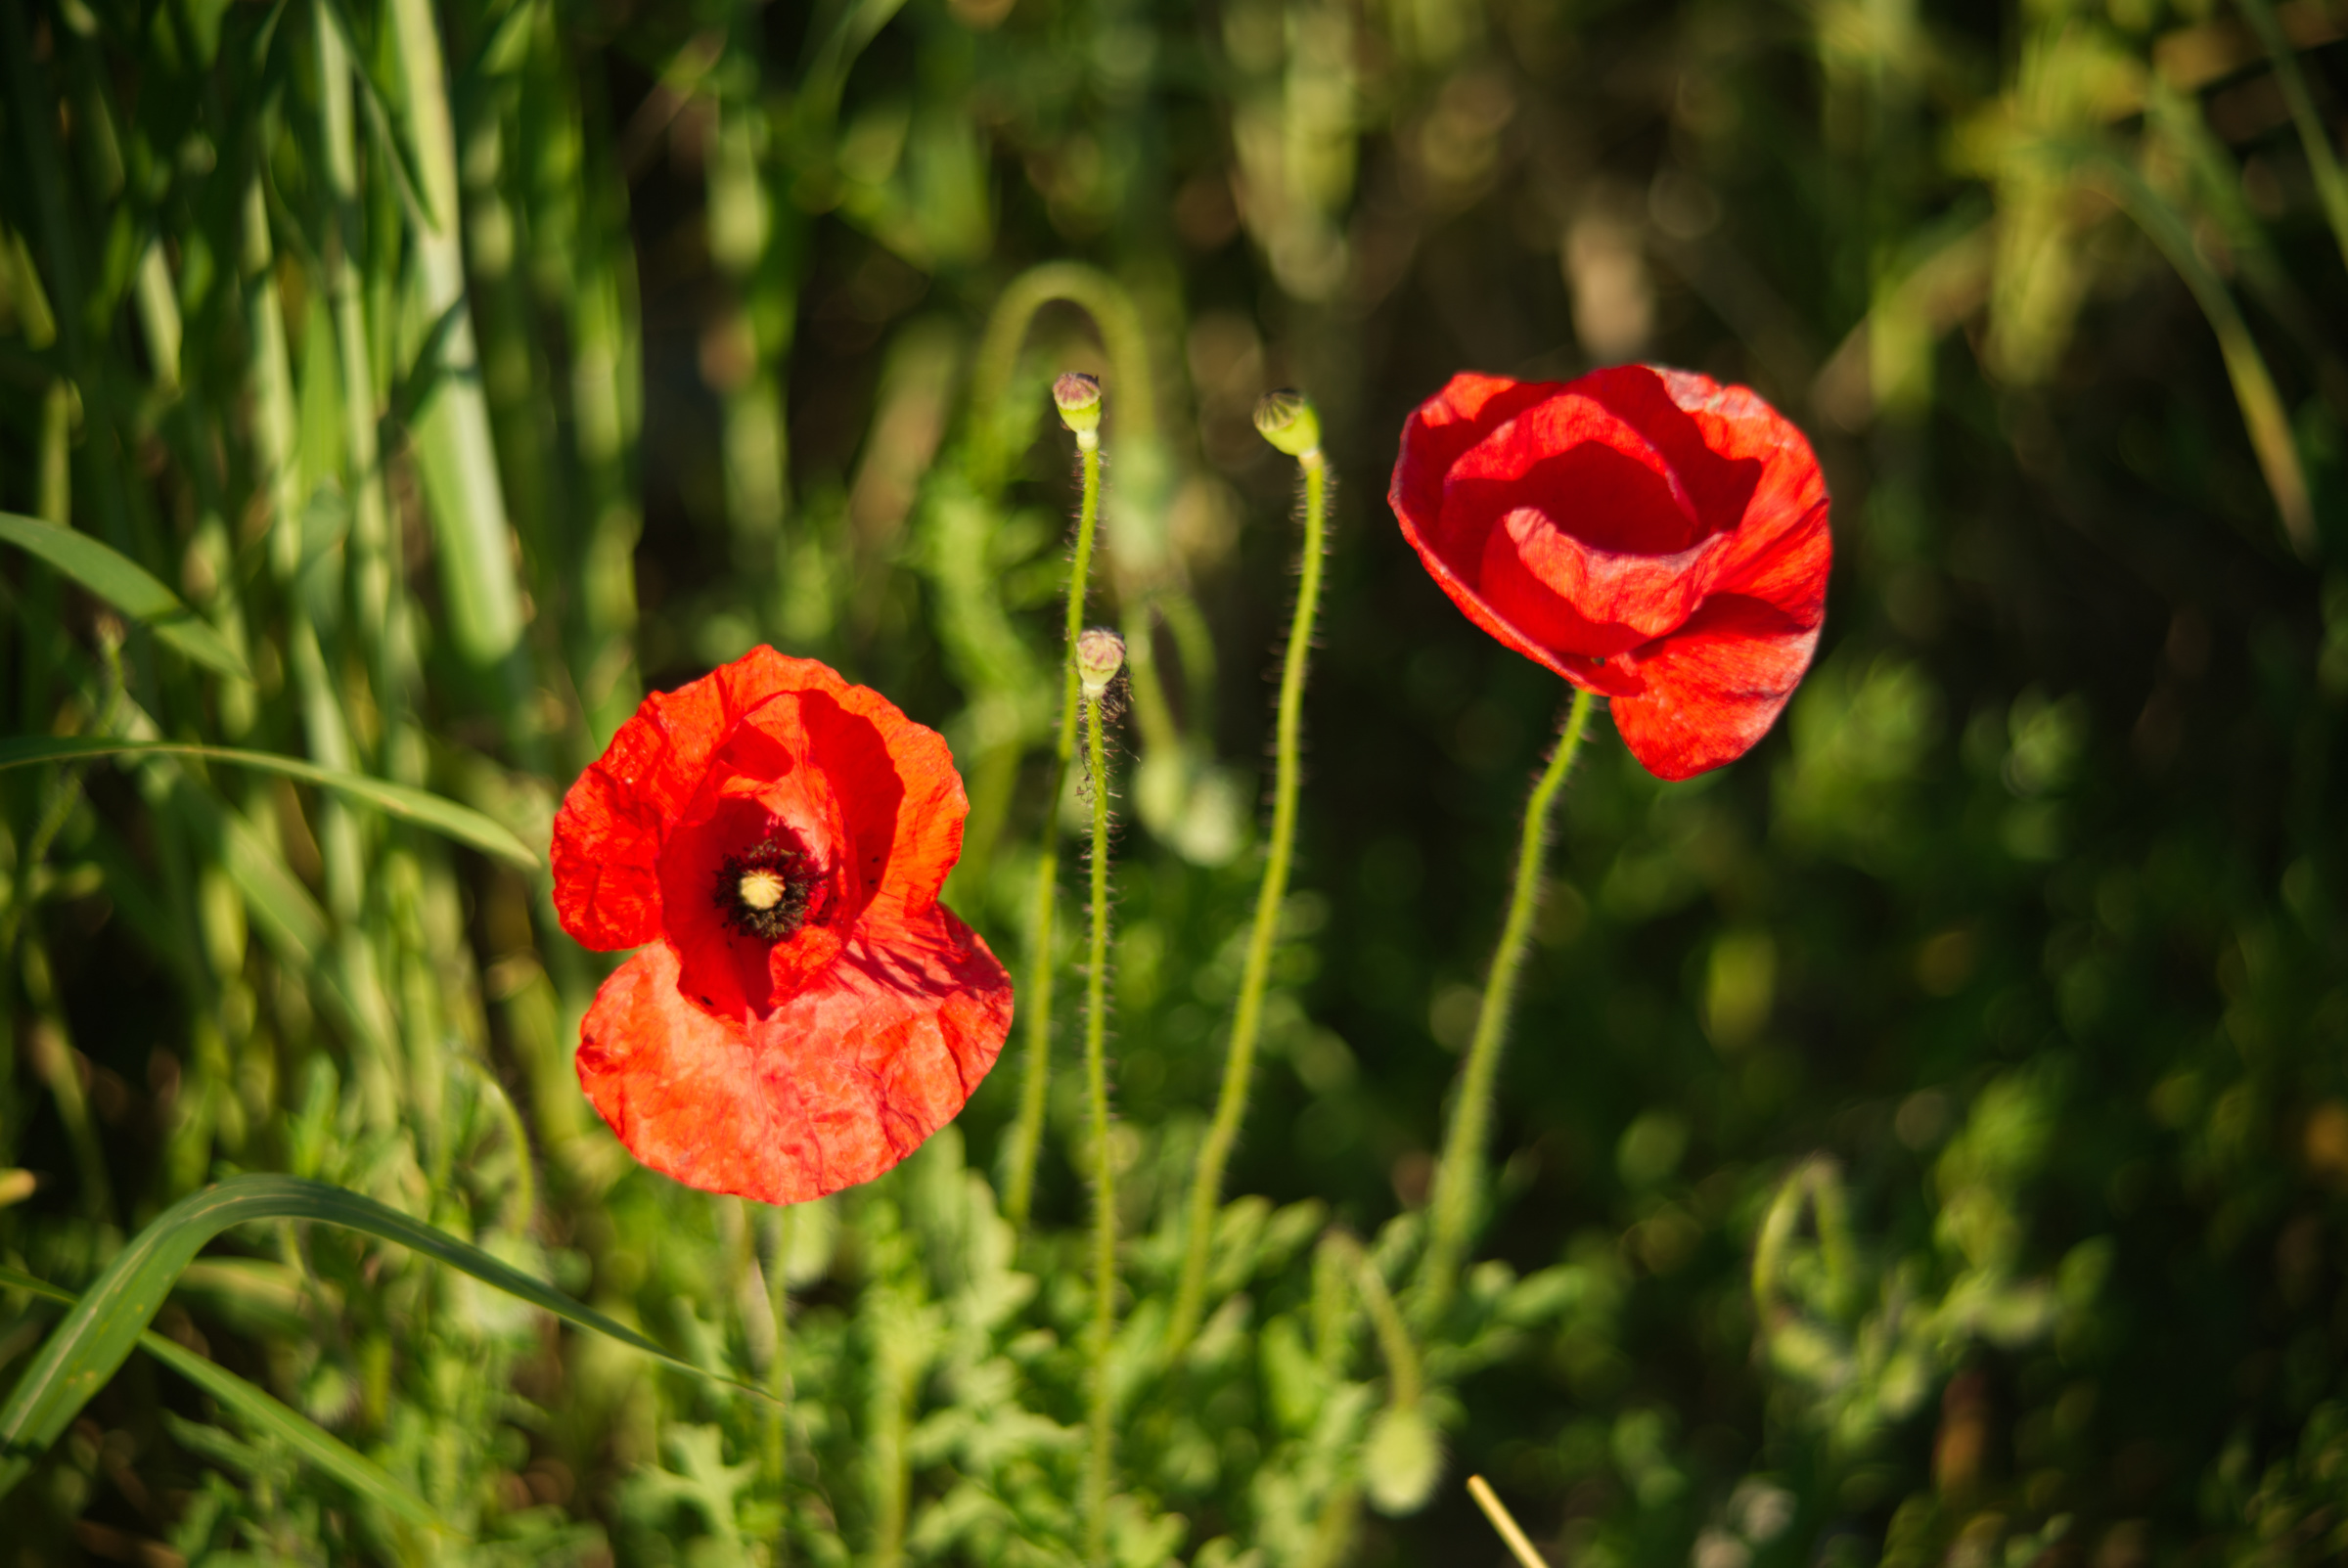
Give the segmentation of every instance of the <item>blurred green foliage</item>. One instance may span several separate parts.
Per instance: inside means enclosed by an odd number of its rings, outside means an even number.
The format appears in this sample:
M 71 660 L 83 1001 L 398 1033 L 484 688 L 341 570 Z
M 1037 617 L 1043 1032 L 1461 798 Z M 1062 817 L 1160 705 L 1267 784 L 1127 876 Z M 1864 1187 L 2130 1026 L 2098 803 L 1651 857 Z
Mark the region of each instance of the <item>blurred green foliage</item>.
M 1238 1564 L 1502 1560 L 1457 1482 L 1480 1470 L 1558 1563 L 2093 1563 L 2330 1560 L 2348 1534 L 2348 858 L 2339 810 L 2348 656 L 2348 279 L 2337 0 L 833 0 L 558 7 L 535 0 L 0 0 L 0 731 L 261 750 L 457 799 L 541 845 L 558 793 L 640 698 L 764 642 L 829 660 L 950 737 L 974 808 L 949 899 L 1009 957 L 1022 948 L 1039 840 L 1074 819 L 1047 795 L 1070 462 L 1044 388 L 1069 368 L 1107 384 L 1105 615 L 1130 649 L 1114 1041 L 1124 1263 L 1115 1560 Z M 4 1504 L 21 1563 L 1079 1561 L 1085 1293 L 1080 1075 L 1056 1074 L 1033 1227 L 1015 1232 L 996 1196 L 1015 1063 L 899 1173 L 802 1211 L 750 1211 L 638 1172 L 582 1104 L 567 1055 L 601 969 L 556 929 L 542 876 L 454 846 L 356 792 L 186 753 L 0 771 L 0 1263 L 77 1291 L 170 1203 L 222 1175 L 280 1170 L 370 1195 L 649 1333 L 696 1367 L 787 1395 L 764 1402 L 582 1332 L 409 1253 L 329 1227 L 245 1227 L 186 1272 L 154 1327 L 336 1437 L 443 1521 L 428 1529 L 319 1466 L 315 1435 L 128 1361 Z M 1645 356 L 1754 384 L 1811 431 L 1834 488 L 1838 562 L 1820 661 L 1774 735 L 1732 769 L 1664 786 L 1601 742 L 1571 784 L 1499 1100 L 1493 1212 L 1457 1303 L 1419 1338 L 1395 1310 L 1558 682 L 1469 628 L 1401 547 L 1377 503 L 1402 415 L 1460 367 L 1544 378 Z M 1297 867 L 1202 1331 L 1177 1363 L 1163 1350 L 1187 1188 L 1242 968 L 1294 473 L 1248 426 L 1263 390 L 1309 389 L 1338 482 Z M 0 1379 L 29 1366 L 58 1307 L 0 1276 Z

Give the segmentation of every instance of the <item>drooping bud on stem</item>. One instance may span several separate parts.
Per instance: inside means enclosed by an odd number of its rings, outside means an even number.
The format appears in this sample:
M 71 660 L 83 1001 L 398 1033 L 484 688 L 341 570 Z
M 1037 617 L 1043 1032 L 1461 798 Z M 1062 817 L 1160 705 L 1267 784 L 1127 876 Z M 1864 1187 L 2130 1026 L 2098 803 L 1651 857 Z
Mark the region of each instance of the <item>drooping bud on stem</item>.
M 1099 379 L 1089 374 L 1070 372 L 1060 376 L 1053 386 L 1054 400 L 1065 427 L 1078 436 L 1080 444 L 1088 445 L 1096 439 L 1101 418 L 1102 390 Z
M 1259 401 L 1253 416 L 1255 426 L 1264 439 L 1285 454 L 1301 460 L 1318 454 L 1321 436 L 1317 415 L 1310 401 L 1301 393 L 1292 389 L 1280 389 L 1267 394 Z
M 1089 699 L 1099 699 L 1121 669 L 1125 652 L 1123 641 L 1118 634 L 1106 628 L 1089 628 L 1081 634 L 1076 643 L 1076 664 L 1084 694 Z

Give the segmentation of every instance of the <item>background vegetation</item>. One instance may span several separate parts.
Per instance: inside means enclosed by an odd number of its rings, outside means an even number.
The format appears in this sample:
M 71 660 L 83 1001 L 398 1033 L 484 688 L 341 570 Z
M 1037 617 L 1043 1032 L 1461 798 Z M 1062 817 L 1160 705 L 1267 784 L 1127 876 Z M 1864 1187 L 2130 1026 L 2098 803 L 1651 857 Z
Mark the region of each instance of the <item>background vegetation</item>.
M 1043 388 L 1063 368 L 1108 382 L 1106 613 L 1133 642 L 1114 1040 L 1128 1277 L 1115 1558 L 1214 1563 L 1502 1561 L 1458 1481 L 1487 1474 L 1556 1563 L 2287 1561 L 2335 1556 L 2348 1537 L 2348 845 L 2341 834 L 2348 192 L 2335 156 L 2343 14 L 2324 0 L 1097 0 L 549 5 L 542 0 L 0 0 L 0 511 L 74 528 L 160 580 L 93 594 L 52 555 L 0 549 L 0 730 L 246 746 L 458 798 L 540 847 L 555 800 L 637 700 L 761 642 L 825 658 L 949 735 L 975 803 L 951 899 L 1019 972 L 1048 773 L 1071 464 Z M 954 1128 L 891 1179 L 783 1219 L 638 1172 L 580 1100 L 567 1055 L 602 963 L 559 934 L 542 876 L 317 784 L 180 754 L 0 772 L 0 1378 L 16 1378 L 58 1315 L 31 1280 L 80 1290 L 172 1201 L 234 1173 L 290 1172 L 369 1195 L 643 1330 L 682 1361 L 668 1366 L 350 1229 L 247 1224 L 185 1271 L 149 1342 L 91 1402 L 1 1503 L 15 1561 L 1071 1562 L 1081 1546 L 1082 1089 L 1063 1037 L 1033 1225 L 1016 1241 L 992 1184 L 1018 1092 L 1011 1055 Z M 1570 786 L 1501 1096 L 1493 1217 L 1463 1303 L 1398 1346 L 1376 1303 L 1407 1265 L 1525 792 L 1564 693 L 1467 625 L 1404 550 L 1380 500 L 1402 415 L 1459 367 L 1556 378 L 1642 356 L 1754 384 L 1811 431 L 1834 488 L 1837 566 L 1821 658 L 1783 724 L 1738 765 L 1659 786 L 1602 733 Z M 1299 861 L 1205 1333 L 1179 1364 L 1159 1347 L 1188 1167 L 1212 1097 L 1253 888 L 1271 666 L 1293 569 L 1292 470 L 1246 426 L 1257 394 L 1291 383 L 1319 401 L 1337 482 Z M 1392 1437 L 1398 1410 L 1441 1430 L 1441 1484 Z

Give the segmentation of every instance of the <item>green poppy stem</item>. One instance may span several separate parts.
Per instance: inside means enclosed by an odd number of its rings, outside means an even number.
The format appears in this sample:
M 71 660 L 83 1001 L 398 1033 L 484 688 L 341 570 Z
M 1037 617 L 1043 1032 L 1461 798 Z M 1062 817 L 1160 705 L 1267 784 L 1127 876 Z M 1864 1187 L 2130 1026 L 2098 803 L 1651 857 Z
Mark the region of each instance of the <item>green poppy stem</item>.
M 1594 700 L 1589 691 L 1576 691 L 1560 739 L 1529 799 L 1522 827 L 1513 889 L 1498 948 L 1494 955 L 1434 1180 L 1428 1239 L 1413 1303 L 1413 1317 L 1422 1329 L 1438 1321 L 1450 1300 L 1483 1194 L 1491 1106 L 1501 1050 L 1517 979 L 1532 930 L 1550 813 L 1584 739 Z
M 1090 1450 L 1085 1508 L 1088 1562 L 1106 1562 L 1113 1434 L 1109 1358 L 1114 1330 L 1116 1278 L 1116 1217 L 1113 1167 L 1109 1145 L 1110 1116 L 1106 1065 L 1106 975 L 1109 936 L 1108 890 L 1108 791 L 1102 693 L 1088 683 L 1084 695 L 1091 820 L 1090 851 L 1091 900 L 1084 1053 L 1089 1106 L 1094 1196 L 1094 1311 L 1088 1360 Z
M 1081 495 L 1076 537 L 1066 594 L 1066 651 L 1063 662 L 1063 702 L 1046 807 L 1047 817 L 1033 898 L 1027 981 L 1021 992 L 1021 1017 L 1026 1038 L 1026 1057 L 1018 1111 L 1012 1135 L 1005 1190 L 1005 1212 L 1016 1230 L 1023 1232 L 1030 1213 L 1036 1165 L 1047 1106 L 1056 966 L 1054 958 L 1058 885 L 1059 809 L 1075 743 L 1079 696 L 1076 646 L 1082 627 L 1100 505 L 1102 461 L 1097 431 L 1084 431 L 1077 436 L 1081 460 Z
M 1178 1357 L 1197 1327 L 1203 1310 L 1212 1232 L 1225 1173 L 1244 1118 L 1280 917 L 1291 869 L 1300 777 L 1301 705 L 1323 567 L 1327 479 L 1326 464 L 1317 445 L 1299 456 L 1305 500 L 1298 595 L 1285 654 L 1276 724 L 1276 769 L 1269 843 L 1235 1013 L 1230 1047 L 1215 1111 L 1200 1151 L 1190 1201 L 1186 1253 L 1167 1339 L 1169 1355 Z

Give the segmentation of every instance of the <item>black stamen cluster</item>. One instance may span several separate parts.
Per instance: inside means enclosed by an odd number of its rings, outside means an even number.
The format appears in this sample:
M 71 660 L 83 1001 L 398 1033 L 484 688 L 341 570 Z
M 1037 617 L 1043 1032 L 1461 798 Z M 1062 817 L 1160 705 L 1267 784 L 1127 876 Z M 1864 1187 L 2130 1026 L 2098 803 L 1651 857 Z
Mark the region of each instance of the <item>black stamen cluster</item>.
M 790 937 L 804 922 L 815 879 L 807 874 L 802 857 L 770 837 L 741 852 L 726 856 L 717 874 L 712 897 L 716 906 L 740 932 L 771 943 Z M 741 889 L 745 875 L 766 871 L 782 878 L 784 892 L 771 908 L 758 909 L 744 901 Z

